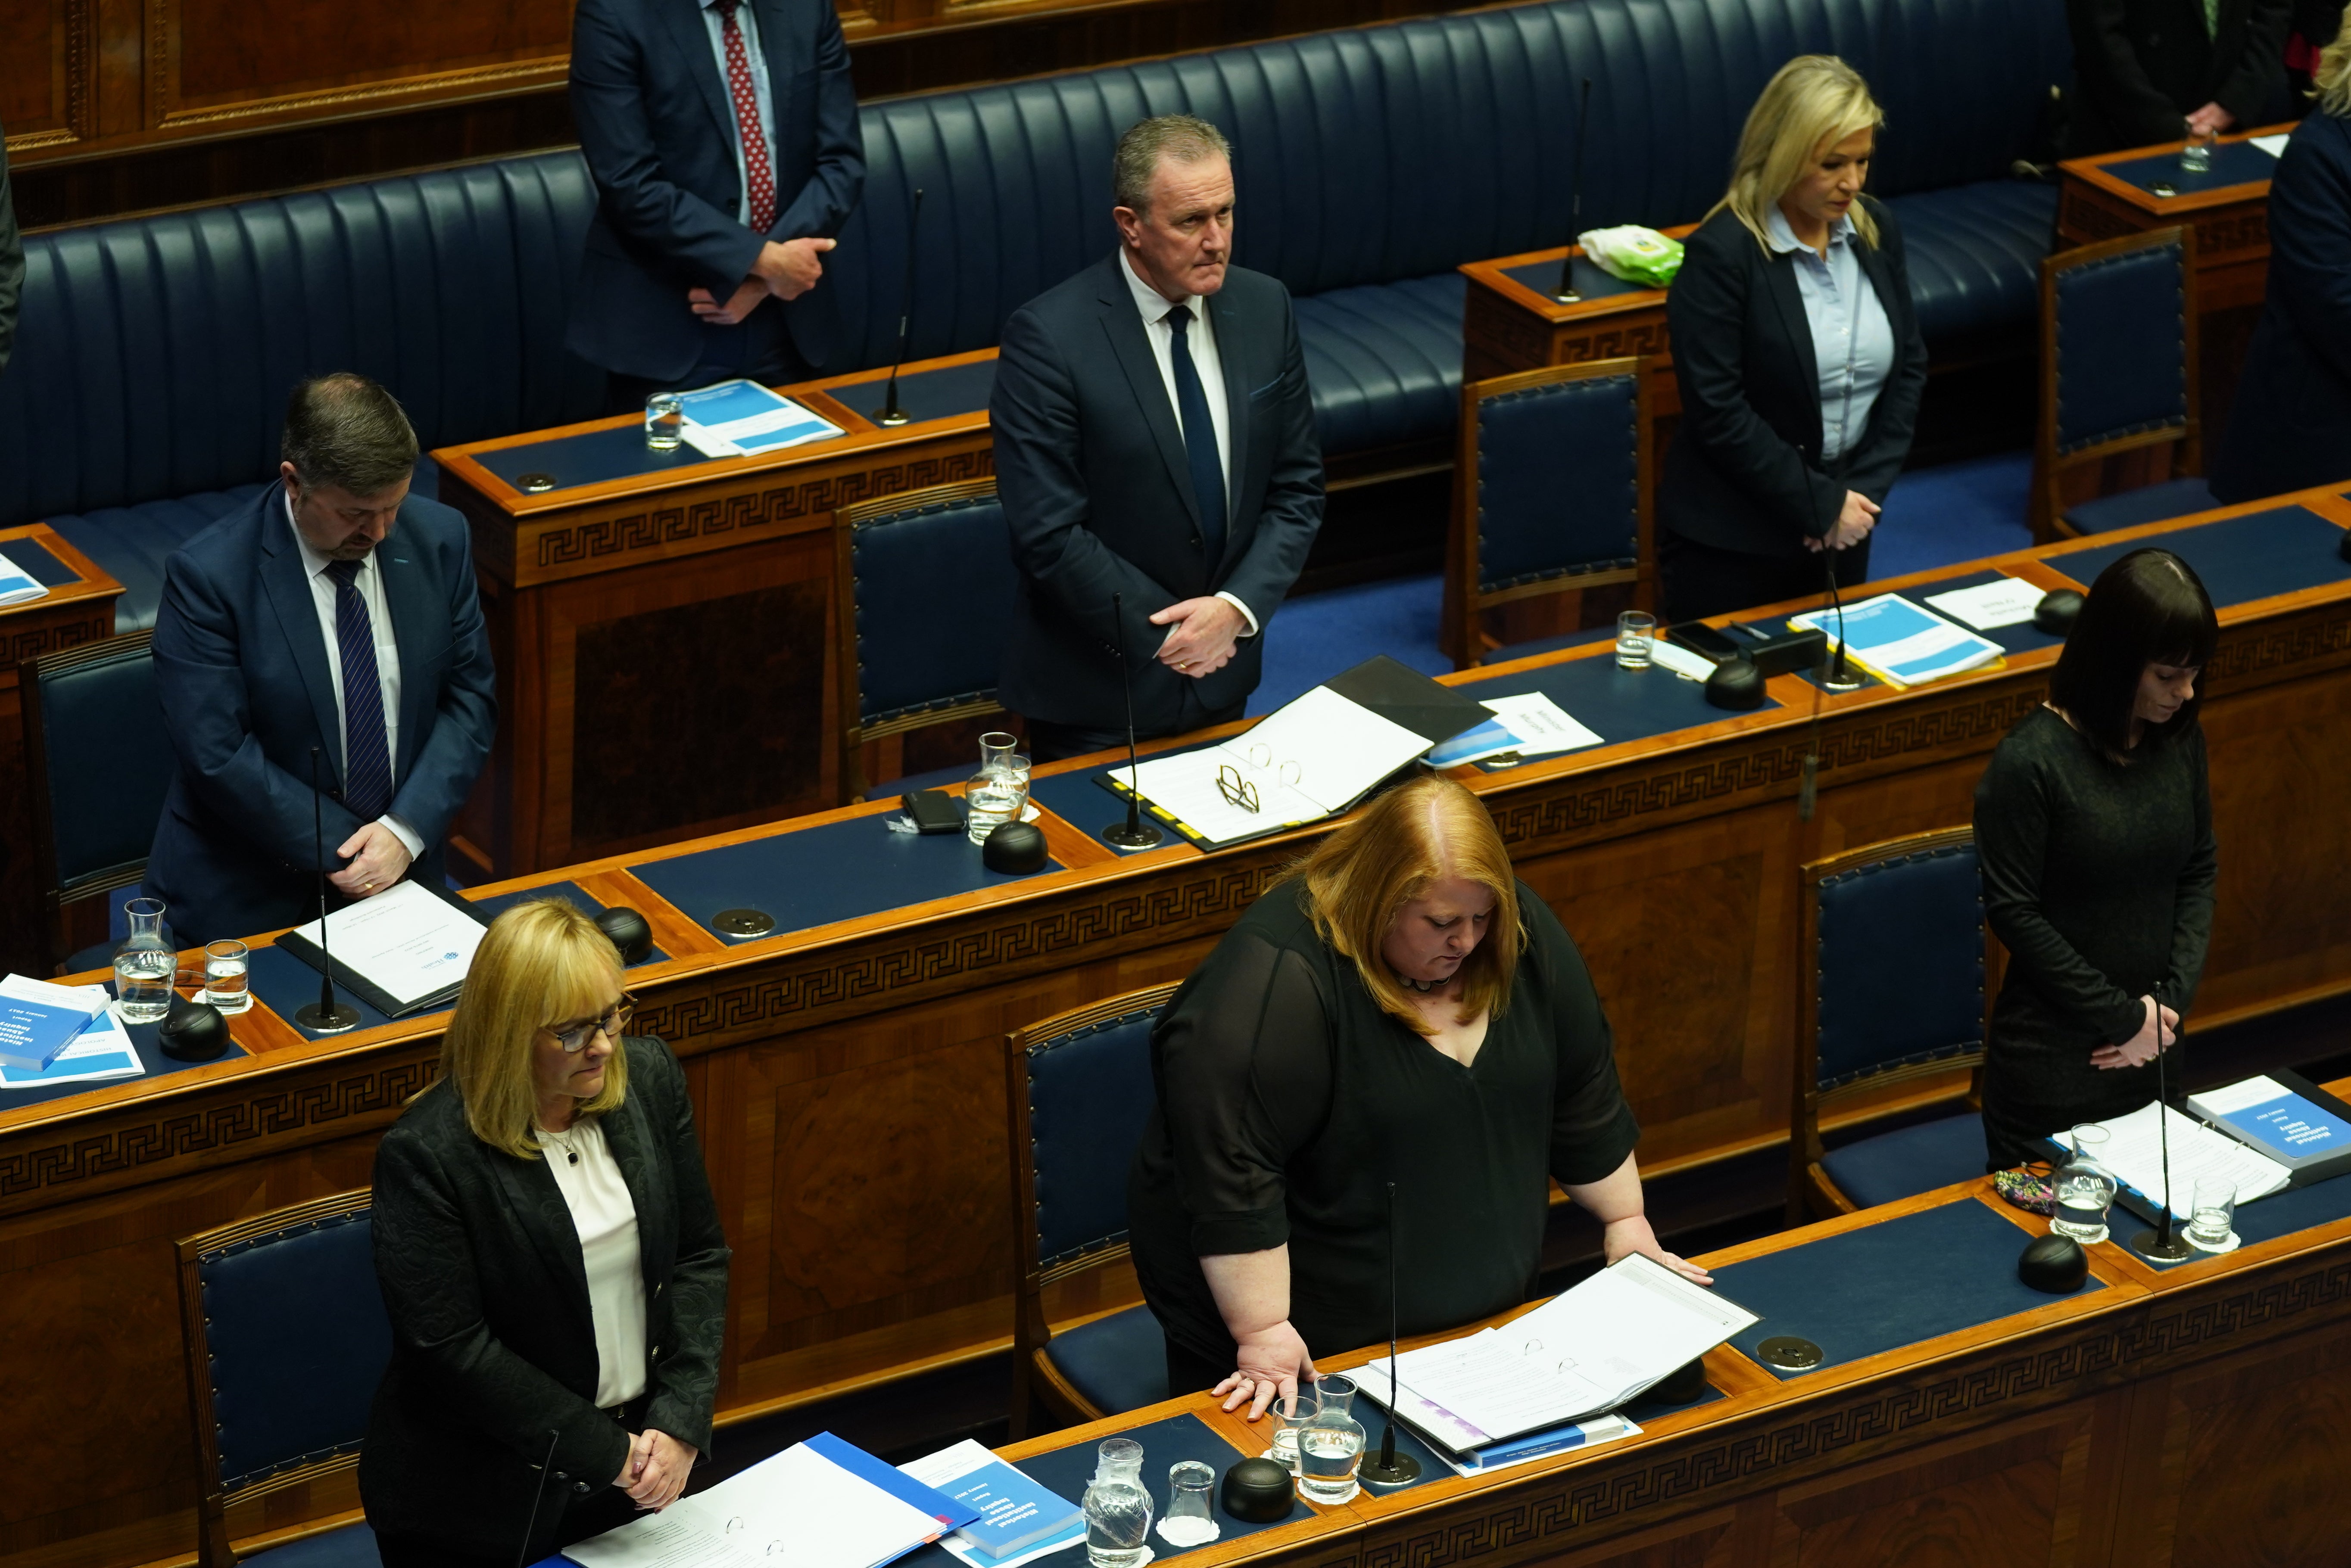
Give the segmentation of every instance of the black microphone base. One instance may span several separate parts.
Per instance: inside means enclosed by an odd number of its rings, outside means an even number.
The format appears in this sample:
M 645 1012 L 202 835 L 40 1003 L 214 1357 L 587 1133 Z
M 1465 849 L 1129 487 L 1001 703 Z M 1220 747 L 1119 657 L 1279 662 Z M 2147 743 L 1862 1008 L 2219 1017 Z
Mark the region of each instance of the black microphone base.
M 1849 667 L 1840 663 L 1834 664 L 1822 679 L 1823 689 L 1834 693 L 1845 693 L 1860 690 L 1865 682 L 1865 676 Z
M 872 411 L 869 417 L 874 424 L 886 428 L 895 428 L 911 422 L 911 416 L 900 409 L 892 408 Z
M 1106 842 L 1123 849 L 1138 850 L 1155 847 L 1162 842 L 1164 836 L 1160 828 L 1148 822 L 1134 824 L 1120 822 L 1109 826 L 1102 830 L 1102 836 Z
M 1554 302 L 1562 304 L 1573 304 L 1583 302 L 1583 296 L 1570 287 L 1554 293 L 1553 297 Z
M 2170 1262 L 2185 1262 L 2194 1254 L 2182 1234 L 2176 1231 L 2167 1239 L 2156 1229 L 2141 1231 L 2132 1238 L 2131 1248 L 2142 1256 L 2151 1260 Z
M 1404 1485 L 1418 1480 L 1422 1474 L 1422 1465 L 1409 1454 L 1401 1453 L 1394 1454 L 1392 1463 L 1384 1453 L 1367 1455 L 1358 1469 L 1362 1480 L 1376 1485 Z
M 313 1033 L 329 1033 L 345 1032 L 356 1027 L 360 1019 L 358 1011 L 340 1002 L 328 1006 L 314 1002 L 301 1007 L 294 1016 L 298 1026 Z

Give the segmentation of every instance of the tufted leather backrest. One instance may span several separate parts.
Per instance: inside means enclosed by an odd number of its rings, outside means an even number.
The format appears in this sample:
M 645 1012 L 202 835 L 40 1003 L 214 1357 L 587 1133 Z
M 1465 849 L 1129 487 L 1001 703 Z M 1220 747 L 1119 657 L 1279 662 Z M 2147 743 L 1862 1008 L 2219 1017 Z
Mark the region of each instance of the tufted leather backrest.
M 28 236 L 24 313 L 15 358 L 0 386 L 0 525 L 247 484 L 274 472 L 286 394 L 304 374 L 353 369 L 382 381 L 400 398 L 425 448 L 590 418 L 601 410 L 604 376 L 562 348 L 564 328 L 594 191 L 580 155 L 564 151 Z
M 1638 550 L 1639 378 L 1634 372 L 1539 384 L 1477 400 L 1479 592 L 1487 593 L 1549 577 L 1635 566 Z
M 2189 414 L 2187 259 L 2175 230 L 2173 239 L 2075 265 L 2053 257 L 2051 277 L 2056 443 L 2061 455 L 2155 429 L 2184 428 Z
M 854 523 L 849 545 L 857 646 L 860 724 L 871 724 L 928 709 L 941 709 L 995 695 L 998 650 L 1008 632 L 1017 584 L 1008 525 L 992 487 L 984 494 L 919 505 Z
M 1984 921 L 1975 849 L 1970 841 L 1864 863 L 1823 878 L 1817 886 L 1816 1082 L 1823 1092 L 1891 1067 L 1980 1053 L 1984 1043 Z
M 1127 1231 L 1125 1199 L 1128 1168 L 1156 1096 L 1150 1059 L 1150 1037 L 1162 1008 L 1155 1005 L 1032 1043 L 1028 1051 L 1029 1105 L 1039 1266 L 1045 1267 L 1124 1239 Z
M 1118 135 L 1138 118 L 1183 110 L 1211 119 L 1234 141 L 1238 207 L 1236 260 L 1281 278 L 1296 295 L 1445 272 L 1465 262 L 1567 243 L 1578 79 L 1593 78 L 1590 141 L 1584 161 L 1583 225 L 1692 223 L 1719 197 L 1747 109 L 1773 70 L 1800 52 L 1836 52 L 1865 72 L 1890 117 L 1871 183 L 1883 196 L 2007 176 L 2010 161 L 2030 151 L 2053 85 L 2069 71 L 2064 8 L 2046 0 L 1557 0 L 1332 33 L 863 106 L 869 173 L 863 201 L 842 234 L 834 269 L 855 364 L 885 364 L 894 340 L 912 190 L 925 189 L 913 353 L 925 358 L 992 345 L 1011 310 L 1108 251 L 1116 238 L 1109 215 L 1109 161 Z
M 121 886 L 147 859 L 176 763 L 169 746 L 122 742 L 127 736 L 161 737 L 163 724 L 148 632 L 141 630 L 35 660 L 25 711 L 29 753 L 41 760 L 39 776 L 31 781 L 45 808 L 50 858 L 36 874 L 68 900 L 81 890 Z
M 277 1473 L 357 1450 L 364 1438 L 371 1404 L 390 1356 L 392 1340 L 372 1261 L 371 1211 L 361 1209 L 289 1226 L 201 1254 L 197 1262 L 222 1491 L 229 1494 Z

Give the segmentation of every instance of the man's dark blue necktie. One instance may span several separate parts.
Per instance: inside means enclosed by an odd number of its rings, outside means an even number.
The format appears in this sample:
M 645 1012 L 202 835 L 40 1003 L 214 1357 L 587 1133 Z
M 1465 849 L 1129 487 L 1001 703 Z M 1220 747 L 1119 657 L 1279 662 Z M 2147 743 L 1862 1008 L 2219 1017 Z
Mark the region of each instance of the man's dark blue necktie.
M 326 568 L 336 586 L 336 623 L 344 698 L 346 755 L 344 804 L 360 821 L 372 821 L 383 815 L 392 799 L 392 776 L 371 618 L 354 579 L 364 562 L 338 560 Z
M 1227 494 L 1220 454 L 1203 383 L 1188 348 L 1187 327 L 1194 317 L 1188 307 L 1177 306 L 1166 316 L 1172 330 L 1172 365 L 1178 414 L 1186 448 L 1188 465 L 1201 519 L 1201 532 L 1207 557 L 1212 568 L 1221 558 L 1227 530 Z

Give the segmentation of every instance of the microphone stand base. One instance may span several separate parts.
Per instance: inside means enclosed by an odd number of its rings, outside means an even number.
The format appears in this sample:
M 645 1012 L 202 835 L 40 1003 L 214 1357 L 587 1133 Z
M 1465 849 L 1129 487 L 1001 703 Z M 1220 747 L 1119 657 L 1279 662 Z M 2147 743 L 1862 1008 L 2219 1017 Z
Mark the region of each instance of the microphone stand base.
M 911 416 L 900 410 L 887 409 L 872 411 L 869 417 L 876 425 L 887 428 L 896 428 L 911 422 Z
M 1583 303 L 1583 297 L 1579 292 L 1570 289 L 1554 293 L 1553 297 L 1554 303 L 1566 304 Z
M 1361 1480 L 1375 1485 L 1391 1486 L 1408 1484 L 1421 1478 L 1423 1467 L 1411 1455 L 1399 1453 L 1394 1456 L 1394 1464 L 1387 1463 L 1378 1457 L 1369 1457 L 1361 1465 L 1358 1472 Z
M 1123 821 L 1110 826 L 1102 830 L 1102 836 L 1106 842 L 1125 850 L 1141 850 L 1155 847 L 1162 842 L 1164 836 L 1160 828 L 1147 822 L 1131 826 Z
M 360 1019 L 356 1010 L 345 1004 L 338 1002 L 328 1008 L 317 1003 L 307 1004 L 297 1011 L 294 1020 L 298 1026 L 312 1033 L 331 1033 L 345 1032 L 356 1027 Z
M 2132 1250 L 2148 1260 L 2168 1262 L 2185 1262 L 2195 1254 L 2181 1233 L 2175 1231 L 2167 1241 L 2154 1228 L 2135 1234 L 2131 1242 Z
M 1865 683 L 1865 677 L 1848 669 L 1834 669 L 1822 679 L 1823 689 L 1832 693 L 1848 693 L 1860 690 Z

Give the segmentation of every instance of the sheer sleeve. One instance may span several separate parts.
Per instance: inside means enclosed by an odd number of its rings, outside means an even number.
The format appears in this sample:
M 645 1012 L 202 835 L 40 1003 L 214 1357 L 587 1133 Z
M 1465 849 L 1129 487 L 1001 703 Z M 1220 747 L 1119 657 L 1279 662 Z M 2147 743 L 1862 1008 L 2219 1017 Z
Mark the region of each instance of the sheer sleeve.
M 1332 1086 L 1331 1019 L 1308 958 L 1244 929 L 1228 935 L 1159 1027 L 1156 1040 L 1161 1105 L 1196 1256 L 1255 1252 L 1283 1245 L 1289 1240 L 1284 1171 L 1291 1157 L 1317 1135 L 1327 1115 Z
M 1528 957 L 1541 982 L 1550 1011 L 1556 1058 L 1550 1169 L 1562 1185 L 1582 1185 L 1607 1177 L 1633 1152 L 1639 1137 L 1638 1124 L 1623 1093 L 1614 1056 L 1613 1033 L 1579 950 L 1548 904 L 1521 885 L 1519 898 L 1528 937 Z

